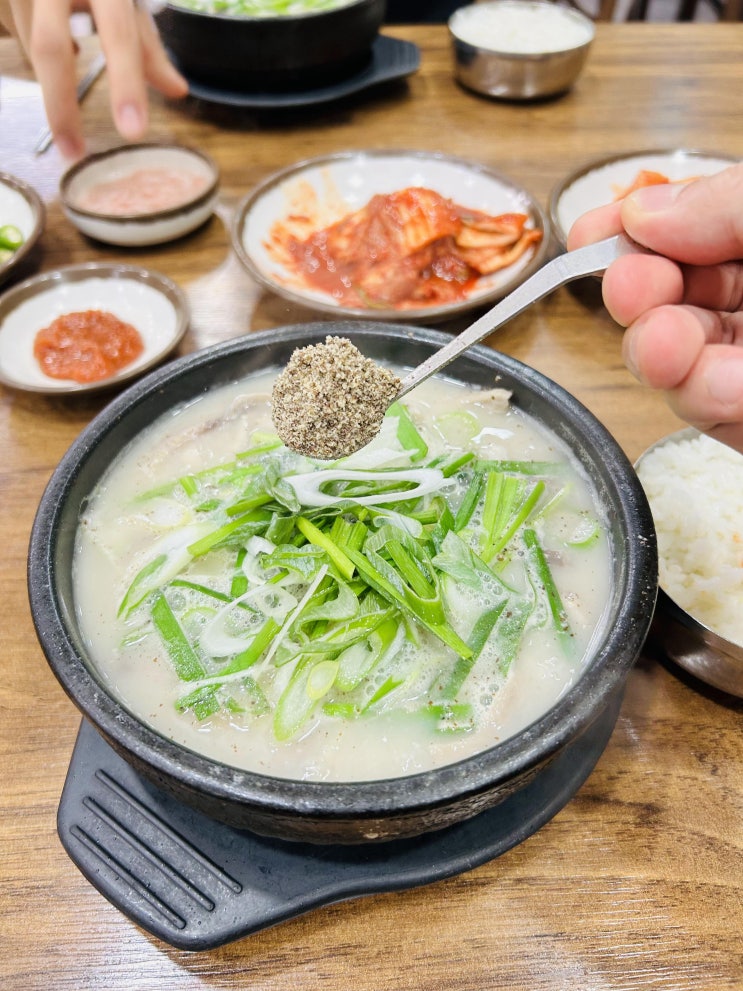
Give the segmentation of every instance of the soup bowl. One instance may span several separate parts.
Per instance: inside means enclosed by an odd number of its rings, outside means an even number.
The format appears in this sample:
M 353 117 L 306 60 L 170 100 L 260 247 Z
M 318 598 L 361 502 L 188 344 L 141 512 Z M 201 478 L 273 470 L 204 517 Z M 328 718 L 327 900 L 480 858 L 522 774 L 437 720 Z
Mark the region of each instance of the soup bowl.
M 329 85 L 351 75 L 362 68 L 371 57 L 371 47 L 384 20 L 386 0 L 340 0 L 335 4 L 308 4 L 278 5 L 276 16 L 250 16 L 249 5 L 234 4 L 217 11 L 205 0 L 165 3 L 154 17 L 165 46 L 183 74 L 191 81 L 243 92 L 276 92 Z
M 71 699 L 104 738 L 140 775 L 187 805 L 223 823 L 281 839 L 347 844 L 408 838 L 465 821 L 524 788 L 567 747 L 580 742 L 621 695 L 628 674 L 641 649 L 649 627 L 657 593 L 657 557 L 654 526 L 644 494 L 631 465 L 613 438 L 591 413 L 563 389 L 530 367 L 480 345 L 451 364 L 449 377 L 476 387 L 500 386 L 511 392 L 511 403 L 549 431 L 572 451 L 604 509 L 611 552 L 609 593 L 578 677 L 550 708 L 522 730 L 477 754 L 431 770 L 382 780 L 339 782 L 294 780 L 238 769 L 201 755 L 153 730 L 121 703 L 92 660 L 81 625 L 73 578 L 73 554 L 81 510 L 122 448 L 159 417 L 209 391 L 263 370 L 283 368 L 295 349 L 323 341 L 329 333 L 349 338 L 365 356 L 403 368 L 417 365 L 450 339 L 446 334 L 407 325 L 350 321 L 314 323 L 258 333 L 188 355 L 149 375 L 116 398 L 85 429 L 59 463 L 40 502 L 31 534 L 28 565 L 29 596 L 36 632 L 49 665 Z

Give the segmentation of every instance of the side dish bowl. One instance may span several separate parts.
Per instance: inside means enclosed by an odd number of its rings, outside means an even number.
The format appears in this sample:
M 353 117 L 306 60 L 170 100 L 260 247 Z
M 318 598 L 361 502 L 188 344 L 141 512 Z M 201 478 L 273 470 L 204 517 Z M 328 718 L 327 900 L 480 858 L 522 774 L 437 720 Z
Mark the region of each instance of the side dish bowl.
M 74 164 L 63 176 L 60 185 L 62 207 L 69 220 L 84 234 L 101 242 L 128 247 L 146 246 L 170 241 L 189 233 L 207 221 L 213 212 L 218 192 L 219 172 L 216 163 L 201 151 L 180 145 L 146 143 L 121 146 L 94 154 Z
M 371 320 L 442 321 L 490 304 L 504 296 L 540 267 L 550 246 L 548 218 L 537 200 L 515 181 L 477 162 L 431 152 L 405 150 L 341 152 L 306 160 L 266 178 L 238 206 L 232 226 L 232 242 L 236 254 L 250 275 L 258 282 L 290 302 L 343 319 L 352 316 Z M 525 215 L 527 228 L 541 238 L 510 264 L 477 278 L 460 296 L 450 300 L 405 301 L 398 305 L 378 299 L 363 299 L 353 304 L 342 304 L 331 289 L 309 283 L 281 251 L 288 235 L 303 239 L 366 208 L 378 196 L 385 196 L 420 187 L 467 209 L 494 215 Z M 360 224 L 346 251 L 347 257 L 373 267 L 376 257 L 384 264 L 386 253 L 368 247 L 371 237 L 389 237 L 392 229 L 403 244 L 418 237 L 417 224 L 432 226 L 438 218 L 434 211 L 425 216 L 400 211 L 403 218 L 398 231 L 385 215 L 380 226 L 375 223 Z M 390 285 L 392 278 L 378 279 L 380 286 Z
M 337 81 L 359 70 L 370 59 L 372 43 L 379 32 L 385 13 L 385 0 L 349 0 L 327 8 L 278 14 L 274 16 L 246 16 L 223 9 L 218 12 L 209 10 L 209 4 L 166 3 L 155 17 L 162 41 L 186 79 L 237 91 L 274 92 L 316 87 Z
M 618 198 L 645 173 L 656 174 L 656 178 L 665 178 L 674 183 L 716 173 L 740 160 L 713 152 L 680 148 L 676 149 L 651 149 L 613 155 L 588 162 L 556 184 L 551 193 L 548 208 L 554 237 L 565 248 L 568 234 L 574 222 L 589 210 L 606 205 Z
M 0 285 L 17 272 L 41 236 L 45 221 L 45 207 L 39 195 L 31 186 L 8 173 L 0 172 L 0 229 L 8 225 L 20 232 L 21 244 L 6 256 L 5 252 L 0 253 Z
M 651 635 L 671 660 L 703 682 L 734 695 L 743 697 L 743 641 L 731 639 L 733 618 L 726 614 L 727 628 L 717 625 L 723 602 L 730 603 L 737 620 L 737 599 L 730 572 L 723 573 L 730 560 L 728 549 L 736 546 L 725 524 L 726 509 L 722 503 L 725 479 L 714 476 L 714 468 L 705 461 L 703 469 L 705 476 L 696 492 L 705 491 L 705 500 L 713 503 L 704 520 L 701 514 L 689 513 L 689 507 L 694 507 L 694 493 L 684 482 L 681 463 L 678 459 L 676 467 L 667 462 L 663 469 L 668 495 L 663 494 L 658 476 L 646 486 L 656 521 L 661 561 L 661 581 Z M 667 548 L 671 549 L 674 521 L 661 519 L 661 506 L 667 507 L 666 498 L 685 509 L 680 515 L 683 528 L 679 535 L 694 556 L 702 541 L 710 556 L 708 561 L 699 560 L 696 565 L 698 574 L 686 575 L 677 571 L 681 562 L 674 559 L 664 561 Z M 643 452 L 636 465 L 641 481 L 651 458 L 664 450 L 668 455 L 673 448 L 682 453 L 700 442 L 711 450 L 713 442 L 690 426 L 664 438 Z M 734 519 L 738 512 L 738 489 L 731 474 L 727 482 L 735 487 L 734 501 L 727 513 Z M 726 457 L 735 459 L 739 478 L 743 473 L 743 458 L 720 448 Z M 671 581 L 665 579 L 666 569 L 674 575 L 673 582 L 687 584 L 687 589 L 671 588 Z M 709 606 L 704 599 L 711 594 L 716 601 L 715 627 Z M 681 605 L 678 598 L 688 602 L 694 599 L 696 607 L 692 610 Z M 713 561 L 717 578 L 709 571 Z M 732 472 L 732 460 L 726 467 Z M 719 466 L 724 472 L 726 468 L 720 461 Z M 712 590 L 716 580 L 717 594 Z M 738 524 L 733 522 L 733 533 Z
M 612 551 L 613 587 L 580 676 L 552 708 L 522 731 L 482 753 L 435 770 L 391 779 L 350 783 L 290 780 L 239 770 L 201 756 L 150 729 L 123 706 L 92 664 L 78 623 L 71 562 L 80 509 L 121 449 L 153 420 L 209 390 L 263 370 L 283 367 L 296 348 L 323 341 L 328 333 L 348 336 L 367 357 L 407 367 L 420 363 L 449 339 L 445 334 L 410 326 L 322 322 L 251 335 L 189 355 L 155 372 L 119 396 L 82 432 L 57 467 L 43 496 L 33 525 L 28 562 L 29 599 L 38 639 L 54 674 L 76 705 L 105 738 L 138 772 L 188 805 L 230 825 L 281 838 L 322 843 L 360 843 L 412 836 L 461 822 L 519 791 L 570 742 L 576 743 L 622 693 L 625 680 L 644 643 L 657 595 L 657 564 L 654 532 L 647 503 L 634 471 L 618 445 L 591 413 L 555 383 L 515 360 L 484 347 L 476 346 L 449 368 L 454 379 L 490 389 L 494 383 L 512 392 L 512 402 L 550 429 L 571 448 L 606 507 Z
M 188 303 L 179 287 L 164 275 L 134 266 L 99 263 L 85 263 L 66 267 L 36 276 L 17 284 L 0 297 L 0 382 L 9 387 L 26 391 L 57 395 L 96 391 L 122 385 L 154 367 L 178 344 L 188 327 Z M 47 327 L 57 318 L 66 314 L 92 310 L 105 311 L 133 326 L 141 336 L 143 349 L 140 355 L 114 375 L 94 382 L 81 382 L 46 375 L 34 356 L 34 344 L 37 333 Z
M 462 85 L 478 93 L 503 100 L 524 101 L 557 96 L 571 88 L 584 68 L 595 34 L 593 22 L 578 10 L 539 0 L 490 0 L 460 8 L 449 18 L 448 25 L 454 56 L 455 76 Z

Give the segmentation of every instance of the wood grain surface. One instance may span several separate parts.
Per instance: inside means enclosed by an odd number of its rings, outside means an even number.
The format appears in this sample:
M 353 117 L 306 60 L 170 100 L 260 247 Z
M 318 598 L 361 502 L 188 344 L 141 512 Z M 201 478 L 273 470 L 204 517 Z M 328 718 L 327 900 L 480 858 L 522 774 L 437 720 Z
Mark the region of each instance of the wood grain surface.
M 64 399 L 0 389 L 0 601 L 2 605 L 0 716 L 2 803 L 0 818 L 0 987 L 13 991 L 189 991 L 193 989 L 412 991 L 649 991 L 718 991 L 743 988 L 743 703 L 692 681 L 648 646 L 631 675 L 615 733 L 594 771 L 572 801 L 535 835 L 491 863 L 446 881 L 401 893 L 372 896 L 321 909 L 221 948 L 197 954 L 174 949 L 142 931 L 105 900 L 80 874 L 59 844 L 55 816 L 80 718 L 48 669 L 35 637 L 27 601 L 25 567 L 30 527 L 42 490 L 59 459 L 107 397 Z M 39 93 L 11 39 L 0 39 L 0 167 L 34 184 L 48 204 L 46 230 L 23 275 L 89 259 L 134 262 L 167 274 L 185 289 L 193 316 L 181 353 L 259 330 L 317 318 L 255 286 L 230 249 L 230 221 L 238 201 L 269 173 L 308 157 L 351 148 L 430 149 L 480 161 L 520 181 L 545 205 L 556 182 L 594 158 L 624 151 L 687 146 L 743 157 L 743 24 L 600 24 L 588 67 L 573 91 L 559 99 L 526 105 L 500 103 L 468 94 L 455 83 L 446 29 L 435 26 L 386 29 L 421 46 L 421 70 L 409 79 L 324 107 L 266 116 L 198 103 L 170 104 L 153 95 L 151 137 L 195 145 L 215 157 L 222 175 L 218 212 L 206 226 L 177 243 L 144 250 L 116 249 L 88 241 L 65 221 L 56 194 L 63 165 L 54 148 L 37 160 L 30 151 L 44 119 Z M 632 460 L 652 442 L 680 425 L 658 396 L 638 386 L 620 362 L 621 331 L 602 308 L 596 281 L 556 293 L 500 331 L 496 347 L 542 370 L 576 395 L 607 425 Z M 115 143 L 103 78 L 85 100 L 84 114 L 92 151 Z M 83 45 L 81 71 L 95 46 Z

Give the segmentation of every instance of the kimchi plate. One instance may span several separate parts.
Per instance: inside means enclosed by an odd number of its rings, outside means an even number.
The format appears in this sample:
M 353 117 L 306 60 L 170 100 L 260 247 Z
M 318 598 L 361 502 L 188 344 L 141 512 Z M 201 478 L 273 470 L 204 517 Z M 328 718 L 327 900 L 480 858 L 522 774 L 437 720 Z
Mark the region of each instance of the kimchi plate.
M 250 273 L 265 286 L 291 301 L 339 315 L 381 319 L 398 318 L 442 319 L 502 297 L 542 263 L 547 239 L 546 222 L 542 211 L 523 189 L 481 165 L 443 156 L 420 153 L 369 153 L 342 154 L 301 164 L 266 181 L 242 203 L 232 235 L 236 251 Z

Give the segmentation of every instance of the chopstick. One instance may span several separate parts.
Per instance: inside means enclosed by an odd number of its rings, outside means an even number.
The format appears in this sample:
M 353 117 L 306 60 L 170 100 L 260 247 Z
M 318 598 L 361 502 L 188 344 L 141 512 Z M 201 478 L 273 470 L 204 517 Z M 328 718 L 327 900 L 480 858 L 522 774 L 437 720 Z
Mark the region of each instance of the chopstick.
M 82 101 L 94 83 L 105 68 L 106 63 L 104 53 L 99 53 L 93 60 L 89 68 L 78 84 L 77 91 L 77 98 L 79 104 Z M 43 129 L 38 138 L 33 150 L 35 155 L 38 156 L 46 152 L 51 145 L 53 139 L 51 131 L 48 127 Z

